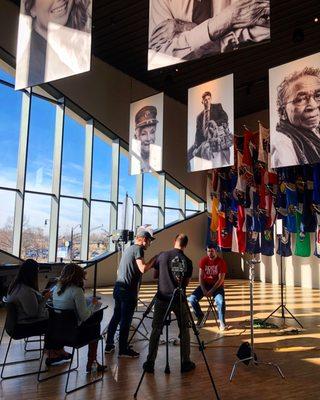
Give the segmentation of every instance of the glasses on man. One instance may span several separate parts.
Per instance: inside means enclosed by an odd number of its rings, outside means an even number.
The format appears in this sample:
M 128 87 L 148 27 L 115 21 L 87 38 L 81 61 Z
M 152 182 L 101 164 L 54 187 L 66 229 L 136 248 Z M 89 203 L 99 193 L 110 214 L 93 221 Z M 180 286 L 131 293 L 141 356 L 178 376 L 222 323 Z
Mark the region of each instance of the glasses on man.
M 299 106 L 305 106 L 308 104 L 309 104 L 311 98 L 313 98 L 316 103 L 320 104 L 320 90 L 317 90 L 312 93 L 304 93 L 300 94 L 297 96 L 292 100 L 284 104 L 286 105 L 290 103 L 292 103 Z

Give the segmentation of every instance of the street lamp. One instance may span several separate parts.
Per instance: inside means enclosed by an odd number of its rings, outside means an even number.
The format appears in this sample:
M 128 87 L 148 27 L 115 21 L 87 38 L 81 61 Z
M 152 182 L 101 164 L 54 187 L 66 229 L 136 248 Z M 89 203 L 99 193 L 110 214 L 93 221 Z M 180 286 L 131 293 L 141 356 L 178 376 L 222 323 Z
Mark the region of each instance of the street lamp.
M 72 227 L 71 230 L 70 239 L 69 250 L 70 258 L 70 262 L 74 257 L 73 251 L 74 237 L 74 230 L 79 227 L 81 228 L 81 224 L 77 224 L 77 225 Z

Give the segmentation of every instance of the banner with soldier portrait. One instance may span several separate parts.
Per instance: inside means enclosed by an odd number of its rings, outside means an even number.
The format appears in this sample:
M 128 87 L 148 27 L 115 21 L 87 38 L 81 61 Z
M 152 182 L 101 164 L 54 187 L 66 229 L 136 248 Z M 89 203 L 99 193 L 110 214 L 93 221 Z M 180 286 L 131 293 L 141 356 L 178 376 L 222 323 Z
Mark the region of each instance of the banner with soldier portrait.
M 164 97 L 163 93 L 160 93 L 130 104 L 130 133 L 129 142 L 130 164 L 130 174 L 134 175 L 142 173 L 162 170 L 162 154 L 163 132 L 163 109 Z
M 320 163 L 320 52 L 268 70 L 269 72 L 269 85 L 270 137 L 271 167 L 275 168 L 296 165 L 311 164 Z
M 187 151 L 188 171 L 191 172 L 234 165 L 234 109 L 233 86 L 233 73 L 221 78 L 199 85 L 188 90 L 188 147 Z

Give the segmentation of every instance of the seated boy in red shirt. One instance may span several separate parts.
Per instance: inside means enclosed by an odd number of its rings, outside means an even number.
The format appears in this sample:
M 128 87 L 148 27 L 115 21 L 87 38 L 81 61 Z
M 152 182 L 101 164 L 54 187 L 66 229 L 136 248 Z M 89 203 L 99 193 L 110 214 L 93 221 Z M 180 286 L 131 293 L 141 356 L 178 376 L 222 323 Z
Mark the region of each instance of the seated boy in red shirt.
M 199 262 L 199 280 L 200 286 L 198 286 L 188 299 L 193 309 L 198 321 L 197 324 L 201 325 L 204 315 L 201 309 L 199 302 L 204 296 L 209 297 L 213 297 L 217 306 L 220 330 L 225 330 L 226 327 L 225 322 L 225 308 L 224 281 L 227 270 L 226 262 L 222 258 L 218 257 L 216 248 L 213 246 L 207 246 L 207 256 L 203 257 Z

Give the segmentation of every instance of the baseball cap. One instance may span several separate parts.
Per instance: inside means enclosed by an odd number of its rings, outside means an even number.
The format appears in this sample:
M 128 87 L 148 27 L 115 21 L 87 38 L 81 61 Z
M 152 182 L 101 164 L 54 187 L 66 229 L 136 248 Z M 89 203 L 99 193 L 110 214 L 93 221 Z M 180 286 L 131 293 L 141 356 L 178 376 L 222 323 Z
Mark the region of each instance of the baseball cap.
M 148 239 L 152 241 L 156 239 L 155 238 L 153 235 L 153 229 L 148 225 L 146 226 L 142 226 L 137 229 L 136 237 L 143 237 Z

